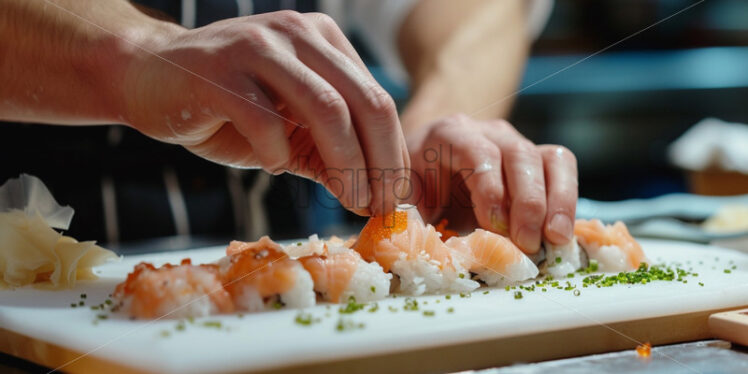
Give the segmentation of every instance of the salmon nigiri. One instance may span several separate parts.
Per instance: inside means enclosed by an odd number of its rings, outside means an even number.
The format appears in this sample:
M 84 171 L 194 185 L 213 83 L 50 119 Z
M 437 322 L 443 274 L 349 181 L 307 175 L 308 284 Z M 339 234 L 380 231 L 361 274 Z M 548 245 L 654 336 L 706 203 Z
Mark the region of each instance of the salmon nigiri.
M 218 267 L 214 265 L 192 265 L 189 259 L 184 259 L 180 265 L 167 264 L 159 268 L 147 263 L 141 263 L 135 266 L 134 270 L 128 275 L 126 280 L 116 286 L 113 297 L 123 312 L 127 313 L 133 318 L 151 319 L 158 318 L 178 318 L 207 316 L 212 314 L 229 313 L 234 312 L 234 305 L 230 296 L 224 289 L 218 277 Z
M 265 236 L 258 241 L 246 243 L 237 241 L 232 241 L 227 249 L 227 256 L 218 261 L 219 273 L 225 288 L 231 296 L 237 308 L 249 311 L 258 311 L 270 306 L 276 307 L 285 306 L 292 308 L 301 308 L 315 305 L 315 297 L 312 278 L 299 262 L 288 257 L 280 245 Z
M 446 245 L 454 250 L 464 258 L 464 262 L 471 272 L 476 273 L 479 279 L 492 286 L 497 286 L 511 284 L 533 278 L 538 275 L 538 267 L 519 248 L 506 237 L 481 229 L 476 229 L 473 233 L 462 237 L 453 237 L 447 240 Z
M 453 256 L 453 251 L 442 242 L 440 235 L 432 225 L 424 224 L 416 208 L 410 205 L 401 205 L 394 211 L 385 215 L 370 218 L 361 232 L 354 249 L 367 261 L 374 261 L 380 264 L 384 271 L 390 271 L 399 277 L 399 289 L 404 293 L 418 295 L 425 293 L 454 292 L 467 292 L 479 287 L 478 283 L 470 279 L 468 270 L 463 266 L 461 258 Z
M 326 241 L 319 240 L 316 235 L 312 235 L 307 243 L 291 244 L 285 248 L 286 253 L 294 253 L 302 265 L 310 274 L 314 282 L 314 290 L 321 295 L 323 300 L 336 303 L 345 301 L 352 297 L 359 302 L 368 302 L 382 299 L 389 294 L 391 274 L 385 273 L 378 263 L 364 261 L 358 253 L 349 247 L 350 243 L 334 237 Z
M 575 224 L 574 231 L 580 245 L 586 252 L 589 258 L 597 261 L 599 270 L 605 272 L 614 272 L 636 270 L 642 262 L 648 262 L 639 243 L 632 237 L 623 223 L 619 221 L 612 225 L 605 225 L 597 219 L 589 220 L 578 219 Z

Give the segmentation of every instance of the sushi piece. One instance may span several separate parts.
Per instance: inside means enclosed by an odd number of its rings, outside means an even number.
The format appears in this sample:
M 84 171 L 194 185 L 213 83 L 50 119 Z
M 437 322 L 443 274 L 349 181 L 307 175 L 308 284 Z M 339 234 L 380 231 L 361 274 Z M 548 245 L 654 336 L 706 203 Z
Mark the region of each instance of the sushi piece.
M 246 243 L 237 241 L 232 241 L 227 249 L 227 256 L 218 261 L 219 274 L 225 288 L 230 295 L 237 309 L 252 312 L 281 307 L 298 308 L 313 306 L 316 298 L 313 288 L 313 282 L 310 275 L 299 262 L 288 257 L 281 246 L 265 236 L 258 241 Z
M 346 243 L 339 239 L 333 238 L 322 243 L 323 249 L 322 253 L 317 253 L 313 244 L 307 246 L 309 254 L 298 259 L 311 276 L 314 282 L 314 290 L 319 293 L 323 300 L 335 303 L 344 302 L 352 297 L 358 302 L 369 302 L 383 299 L 389 294 L 391 274 L 385 273 L 378 263 L 364 261 L 358 253 L 345 245 Z M 304 246 L 291 245 L 289 249 L 295 250 L 296 254 L 302 254 L 298 249 Z M 310 240 L 317 239 L 315 234 Z
M 460 237 L 453 237 L 446 241 L 446 245 L 451 248 L 463 258 L 464 263 L 472 273 L 476 273 L 478 278 L 482 280 L 489 286 L 503 286 L 512 284 L 536 277 L 539 271 L 534 262 L 528 257 L 513 243 L 506 237 L 481 229 L 476 229 L 472 234 Z
M 598 261 L 598 269 L 603 272 L 616 272 L 636 270 L 644 262 L 648 262 L 640 245 L 630 234 L 625 225 L 619 221 L 612 225 L 605 225 L 597 219 L 589 220 L 578 219 L 575 224 L 574 231 L 580 245 L 585 251 L 590 259 Z
M 399 277 L 399 290 L 405 294 L 418 295 L 426 293 L 469 292 L 480 286 L 478 283 L 470 279 L 469 272 L 463 265 L 459 257 L 453 257 L 453 251 L 440 239 L 440 235 L 432 225 L 425 225 L 416 208 L 410 205 L 402 205 L 390 214 L 370 218 L 361 232 L 354 249 L 367 261 L 376 262 L 386 271 L 390 271 Z
M 167 264 L 159 268 L 144 262 L 135 266 L 134 271 L 130 273 L 125 281 L 117 285 L 112 295 L 119 309 L 133 318 L 145 319 L 198 317 L 224 313 L 232 313 L 235 309 L 231 296 L 224 289 L 218 275 L 218 265 L 192 265 L 189 259 L 184 259 L 180 265 L 173 265 Z
M 587 255 L 580 247 L 575 237 L 569 243 L 562 245 L 554 245 L 545 240 L 543 247 L 544 260 L 540 268 L 540 272 L 544 274 L 549 274 L 556 278 L 563 277 L 578 270 L 586 267 L 588 262 Z M 537 260 L 535 263 L 539 263 Z

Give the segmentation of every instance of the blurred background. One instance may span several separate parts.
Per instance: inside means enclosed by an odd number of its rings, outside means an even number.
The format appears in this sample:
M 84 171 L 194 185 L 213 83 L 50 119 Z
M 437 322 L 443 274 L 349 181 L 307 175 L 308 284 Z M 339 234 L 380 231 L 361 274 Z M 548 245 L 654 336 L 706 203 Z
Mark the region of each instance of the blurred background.
M 748 123 L 748 21 L 748 2 L 739 0 L 710 0 L 702 3 L 522 92 L 518 98 L 511 121 L 536 142 L 565 144 L 578 156 L 580 177 L 580 196 L 601 200 L 613 200 L 650 197 L 672 192 L 689 191 L 686 175 L 672 166 L 666 156 L 667 146 L 690 127 L 705 117 L 715 117 L 728 121 Z M 527 86 L 651 25 L 696 2 L 685 0 L 601 0 L 567 1 L 556 1 L 552 15 L 544 32 L 534 46 L 522 87 Z
M 684 0 L 557 0 L 548 24 L 534 45 L 510 121 L 535 142 L 564 144 L 578 156 L 580 176 L 580 196 L 605 201 L 651 197 L 668 193 L 689 191 L 688 174 L 671 165 L 666 154 L 667 146 L 705 116 L 748 123 L 748 0 L 707 0 L 680 14 L 583 61 L 579 61 L 697 2 Z M 256 239 L 260 233 L 279 239 L 306 236 L 315 232 L 323 235 L 353 233 L 364 221 L 336 207 L 337 203 L 318 186 L 288 175 L 273 177 L 254 171 L 228 169 L 199 159 L 180 147 L 160 144 L 124 127 L 92 127 L 76 128 L 2 123 L 4 132 L 0 140 L 0 182 L 26 172 L 40 177 L 48 185 L 59 202 L 75 207 L 77 212 L 69 234 L 82 240 L 94 239 L 126 252 L 226 243 L 230 239 Z M 392 84 L 362 46 L 361 51 L 376 76 L 401 105 L 407 100 L 407 88 Z M 112 222 L 134 222 L 113 232 Z M 266 206 L 267 215 L 245 207 Z M 267 194 L 257 184 L 274 186 Z

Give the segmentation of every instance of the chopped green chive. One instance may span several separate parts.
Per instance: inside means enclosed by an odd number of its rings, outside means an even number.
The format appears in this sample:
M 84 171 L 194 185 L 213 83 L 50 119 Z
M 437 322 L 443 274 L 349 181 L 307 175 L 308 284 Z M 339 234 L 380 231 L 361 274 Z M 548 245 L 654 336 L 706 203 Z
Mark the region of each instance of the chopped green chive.
M 411 298 L 406 298 L 405 301 L 405 305 L 404 303 L 403 309 L 407 311 L 418 311 L 419 307 L 418 303 L 415 299 Z
M 432 310 L 427 310 L 423 311 L 423 313 L 424 316 L 428 316 L 430 317 L 435 315 L 435 312 Z
M 515 291 L 514 294 L 514 299 L 522 299 L 523 297 L 522 292 L 520 291 Z
M 222 327 L 222 323 L 219 321 L 206 321 L 202 323 L 203 328 L 204 327 L 211 328 L 215 328 L 219 329 Z
M 365 306 L 365 304 L 357 303 L 355 297 L 351 296 L 349 296 L 347 304 L 343 307 L 339 308 L 339 313 L 344 314 L 351 314 L 363 309 Z

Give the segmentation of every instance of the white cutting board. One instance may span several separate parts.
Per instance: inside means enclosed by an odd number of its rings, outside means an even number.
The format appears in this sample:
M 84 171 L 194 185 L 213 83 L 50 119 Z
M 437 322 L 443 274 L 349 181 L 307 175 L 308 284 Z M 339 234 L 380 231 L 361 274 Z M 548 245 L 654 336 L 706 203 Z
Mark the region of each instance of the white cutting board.
M 93 325 L 97 313 L 87 307 L 102 302 L 138 261 L 150 261 L 157 265 L 190 257 L 196 263 L 213 261 L 223 255 L 223 247 L 188 251 L 126 257 L 123 261 L 99 267 L 100 280 L 81 283 L 73 290 L 55 292 L 30 289 L 0 291 L 0 349 L 51 367 L 57 367 L 75 359 L 61 370 L 77 372 L 106 369 L 184 373 L 215 371 L 257 371 L 281 369 L 358 372 L 400 369 L 404 371 L 450 370 L 506 363 L 516 360 L 533 360 L 630 347 L 645 339 L 655 343 L 704 338 L 701 312 L 748 306 L 748 255 L 725 249 L 678 242 L 641 240 L 645 253 L 655 263 L 676 261 L 700 274 L 697 278 L 689 277 L 687 284 L 676 282 L 654 282 L 647 285 L 581 288 L 581 275 L 569 280 L 580 286 L 581 295 L 561 290 L 524 292 L 520 301 L 504 289 L 478 290 L 469 298 L 437 296 L 419 297 L 420 310 L 434 310 L 435 316 L 425 316 L 420 312 L 403 311 L 404 297 L 383 300 L 375 314 L 363 311 L 345 317 L 366 327 L 340 333 L 334 328 L 340 316 L 336 306 L 319 305 L 306 311 L 323 321 L 307 327 L 294 323 L 298 310 L 282 310 L 242 316 L 219 316 L 199 320 L 178 332 L 175 320 L 137 321 L 113 317 Z M 204 320 L 221 321 L 224 330 L 198 326 Z M 79 301 L 81 293 L 87 293 L 86 308 L 71 308 L 69 303 Z M 163 330 L 170 331 L 170 337 L 162 337 Z M 723 269 L 737 267 L 727 275 Z M 388 311 L 389 306 L 397 307 L 397 312 Z

